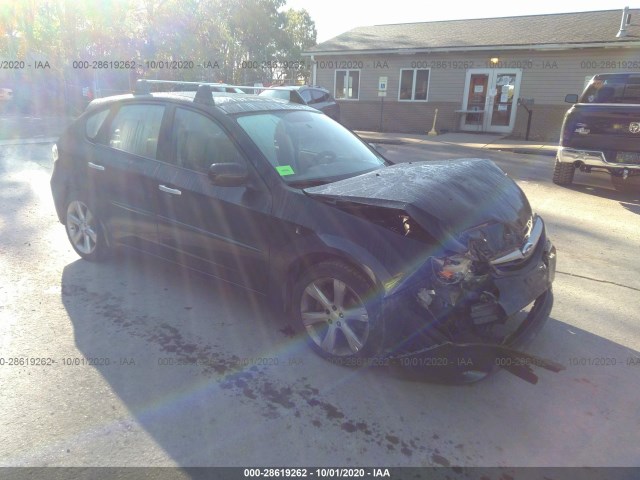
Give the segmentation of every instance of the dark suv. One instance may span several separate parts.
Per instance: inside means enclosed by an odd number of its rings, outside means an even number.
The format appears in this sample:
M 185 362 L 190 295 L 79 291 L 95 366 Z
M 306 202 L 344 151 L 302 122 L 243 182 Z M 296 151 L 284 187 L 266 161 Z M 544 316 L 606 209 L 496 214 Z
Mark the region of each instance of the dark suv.
M 275 87 L 265 90 L 260 93 L 261 96 L 276 98 L 296 103 L 308 105 L 321 111 L 336 121 L 340 121 L 340 108 L 336 101 L 326 89 L 316 86 L 282 86 L 280 87 Z
M 565 101 L 575 104 L 567 111 L 562 126 L 560 144 L 556 159 L 553 180 L 557 185 L 568 185 L 572 183 L 576 167 L 584 172 L 603 171 L 610 173 L 613 186 L 619 190 L 633 190 L 640 191 L 640 73 L 616 73 L 595 75 L 581 95 L 567 95 Z
M 55 144 L 51 187 L 58 216 L 76 253 L 88 260 L 104 259 L 110 246 L 125 245 L 154 254 L 266 296 L 287 311 L 298 330 L 304 332 L 311 346 L 324 357 L 357 365 L 418 351 L 431 357 L 456 356 L 474 357 L 476 362 L 438 363 L 439 368 L 488 371 L 496 364 L 495 357 L 536 332 L 548 317 L 552 303 L 551 285 L 555 270 L 555 250 L 546 234 L 543 220 L 533 213 L 521 189 L 491 161 L 474 159 L 392 164 L 347 129 L 310 107 L 253 95 L 214 93 L 204 84 L 196 92 L 142 93 L 95 100 Z

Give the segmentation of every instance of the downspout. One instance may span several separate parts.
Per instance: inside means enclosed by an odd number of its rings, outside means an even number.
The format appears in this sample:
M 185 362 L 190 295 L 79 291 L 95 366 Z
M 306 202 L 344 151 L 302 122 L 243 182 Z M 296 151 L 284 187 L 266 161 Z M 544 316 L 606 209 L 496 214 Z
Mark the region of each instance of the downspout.
M 312 56 L 311 54 L 310 59 L 312 63 L 312 80 L 311 85 L 317 85 L 316 79 L 316 75 L 317 71 L 316 68 L 316 64 L 315 59 L 313 54 Z

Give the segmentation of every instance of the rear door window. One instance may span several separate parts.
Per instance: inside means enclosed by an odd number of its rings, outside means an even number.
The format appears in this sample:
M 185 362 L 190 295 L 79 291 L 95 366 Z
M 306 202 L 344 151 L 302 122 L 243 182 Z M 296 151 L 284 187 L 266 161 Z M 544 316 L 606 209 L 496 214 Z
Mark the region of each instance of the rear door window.
M 147 158 L 156 159 L 159 134 L 165 109 L 163 105 L 140 104 L 122 106 L 111 123 L 108 141 L 110 147 Z

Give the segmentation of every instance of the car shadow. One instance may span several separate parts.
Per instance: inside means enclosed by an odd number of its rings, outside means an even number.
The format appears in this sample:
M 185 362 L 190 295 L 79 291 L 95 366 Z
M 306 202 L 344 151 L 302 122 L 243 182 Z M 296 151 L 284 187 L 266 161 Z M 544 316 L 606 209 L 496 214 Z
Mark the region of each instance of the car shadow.
M 578 192 L 597 196 L 601 198 L 617 201 L 623 208 L 637 215 L 640 214 L 640 190 L 637 192 L 623 192 L 604 188 L 587 184 L 577 184 L 575 183 L 565 188 Z
M 584 183 L 574 183 L 563 188 L 566 188 L 578 192 L 594 195 L 599 197 L 616 201 L 629 203 L 631 204 L 640 205 L 640 193 L 630 192 L 621 192 L 616 190 L 604 188 L 602 187 Z
M 559 187 L 577 192 L 597 196 L 606 199 L 617 201 L 627 209 L 626 205 L 640 205 L 640 188 L 635 192 L 627 191 L 619 191 L 614 188 L 609 174 L 605 172 L 597 171 L 586 173 L 576 170 L 572 185 Z M 640 187 L 640 181 L 637 185 Z
M 501 452 L 494 449 L 493 456 L 478 442 L 478 422 L 495 435 L 491 441 L 503 451 L 516 448 L 497 426 L 513 425 L 521 439 L 574 444 L 579 437 L 598 436 L 603 442 L 636 434 L 635 424 L 619 414 L 633 408 L 640 379 L 640 368 L 622 365 L 629 358 L 640 358 L 638 352 L 552 318 L 528 351 L 566 365 L 568 369 L 560 373 L 541 372 L 541 382 L 535 387 L 502 371 L 470 386 L 456 387 L 432 384 L 415 377 L 410 381 L 385 367 L 356 369 L 331 364 L 312 354 L 302 339 L 301 332 L 283 316 L 268 308 L 266 300 L 154 258 L 119 252 L 108 262 L 99 265 L 80 260 L 67 265 L 62 272 L 62 302 L 73 326 L 75 343 L 85 358 L 100 360 L 91 364 L 128 409 L 127 423 L 114 417 L 107 430 L 117 433 L 123 424 L 141 426 L 178 466 L 321 465 L 363 464 L 371 466 L 496 465 Z M 561 460 L 542 447 L 531 455 L 532 464 L 588 464 L 590 449 L 586 447 L 584 457 Z M 618 366 L 594 367 L 577 358 L 617 358 Z M 532 418 L 523 417 L 522 411 L 537 412 Z M 629 455 L 624 448 L 614 459 Z

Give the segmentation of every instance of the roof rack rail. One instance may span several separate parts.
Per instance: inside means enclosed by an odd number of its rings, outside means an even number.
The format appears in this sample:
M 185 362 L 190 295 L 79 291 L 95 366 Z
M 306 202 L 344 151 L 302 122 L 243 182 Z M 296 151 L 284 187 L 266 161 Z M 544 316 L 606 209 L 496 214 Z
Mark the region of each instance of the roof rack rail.
M 148 84 L 148 80 L 140 79 L 138 79 L 134 90 L 134 94 L 148 94 L 150 93 L 150 89 Z
M 136 83 L 136 91 L 138 93 L 139 87 L 148 89 L 150 84 L 186 85 L 192 85 L 197 86 L 206 85 L 216 87 L 229 87 L 247 90 L 263 90 L 273 88 L 271 87 L 259 86 L 233 85 L 222 82 L 186 81 L 165 80 L 145 79 L 138 79 Z
M 136 85 L 136 94 L 140 88 L 149 90 L 151 84 L 185 85 L 192 85 L 197 86 L 204 85 L 208 85 L 212 87 L 227 87 L 236 88 L 244 90 L 257 90 L 261 91 L 265 90 L 276 89 L 280 87 L 297 86 L 310 86 L 324 88 L 326 88 L 318 85 L 285 85 L 259 86 L 237 85 L 229 84 L 222 82 L 191 81 L 162 80 L 151 79 L 138 79 Z M 144 91 L 140 93 L 145 93 Z

